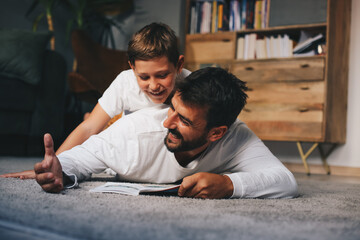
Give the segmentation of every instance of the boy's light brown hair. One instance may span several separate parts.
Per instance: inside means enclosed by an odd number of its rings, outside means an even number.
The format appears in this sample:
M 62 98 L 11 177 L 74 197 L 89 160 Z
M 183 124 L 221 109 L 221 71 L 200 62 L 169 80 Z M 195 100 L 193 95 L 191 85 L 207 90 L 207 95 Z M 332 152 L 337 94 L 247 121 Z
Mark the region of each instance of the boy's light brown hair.
M 166 56 L 170 62 L 177 66 L 179 58 L 178 43 L 177 38 L 174 31 L 167 25 L 162 23 L 152 23 L 147 25 L 134 34 L 131 40 L 129 41 L 127 53 L 131 65 L 135 66 L 135 60 L 145 60 L 145 61 L 156 58 Z

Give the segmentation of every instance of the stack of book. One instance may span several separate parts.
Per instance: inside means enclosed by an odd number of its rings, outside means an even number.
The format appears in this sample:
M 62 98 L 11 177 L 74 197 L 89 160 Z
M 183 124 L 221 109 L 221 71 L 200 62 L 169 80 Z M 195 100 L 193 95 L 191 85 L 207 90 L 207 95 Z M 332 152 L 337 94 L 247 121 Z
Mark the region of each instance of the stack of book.
M 261 36 L 255 33 L 247 34 L 243 36 L 238 37 L 237 42 L 237 51 L 236 58 L 239 60 L 263 59 L 268 58 L 284 58 L 293 56 L 293 40 L 291 40 L 287 34 L 272 36 Z
M 189 32 L 190 34 L 199 33 L 214 33 L 218 31 L 237 31 L 247 29 L 259 29 L 267 27 L 268 23 L 268 20 L 270 0 L 194 0 L 191 2 L 190 19 L 190 27 Z

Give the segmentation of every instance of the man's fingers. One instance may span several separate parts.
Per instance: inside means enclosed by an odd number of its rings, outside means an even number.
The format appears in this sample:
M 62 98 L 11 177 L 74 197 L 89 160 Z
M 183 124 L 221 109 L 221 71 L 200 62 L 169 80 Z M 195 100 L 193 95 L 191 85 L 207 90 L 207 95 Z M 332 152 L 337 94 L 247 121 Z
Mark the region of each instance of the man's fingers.
M 36 174 L 44 173 L 44 172 L 48 171 L 48 167 L 45 167 L 44 169 L 44 161 L 42 162 L 36 163 L 34 166 L 34 170 Z
M 192 196 L 189 194 L 195 189 L 193 189 L 197 182 L 193 174 L 192 176 L 185 177 L 182 182 L 178 191 L 178 195 L 181 196 Z
M 45 184 L 41 185 L 42 189 L 47 192 L 53 193 L 57 193 L 61 191 L 63 188 L 62 184 L 58 180 L 57 178 L 56 180 L 50 183 Z
M 36 176 L 36 180 L 40 186 L 41 185 L 42 185 L 54 182 L 55 178 L 54 179 L 54 174 L 50 172 L 44 172 L 46 173 L 37 174 Z

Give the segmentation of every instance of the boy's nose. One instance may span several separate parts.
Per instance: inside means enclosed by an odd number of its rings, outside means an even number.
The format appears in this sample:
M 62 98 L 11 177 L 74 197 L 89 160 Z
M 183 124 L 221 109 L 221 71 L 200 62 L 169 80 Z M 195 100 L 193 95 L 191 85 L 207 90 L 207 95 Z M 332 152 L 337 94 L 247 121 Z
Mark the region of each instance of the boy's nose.
M 153 91 L 155 91 L 159 90 L 160 86 L 157 82 L 156 80 L 150 80 L 149 89 Z

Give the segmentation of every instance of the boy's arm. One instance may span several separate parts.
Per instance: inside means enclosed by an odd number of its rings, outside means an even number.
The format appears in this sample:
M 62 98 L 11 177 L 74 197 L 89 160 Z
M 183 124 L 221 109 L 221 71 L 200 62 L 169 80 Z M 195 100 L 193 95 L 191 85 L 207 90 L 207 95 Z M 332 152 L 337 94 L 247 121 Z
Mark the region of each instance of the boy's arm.
M 83 143 L 85 141 L 92 135 L 97 134 L 103 130 L 110 119 L 110 117 L 102 108 L 98 102 L 86 120 L 85 120 L 78 126 L 73 131 L 66 139 L 59 148 L 56 152 L 56 156 L 63 152 Z
M 5 178 L 12 178 L 29 179 L 35 179 L 35 173 L 33 169 L 31 170 L 27 170 L 19 172 L 9 173 L 4 174 L 0 175 L 0 177 Z

